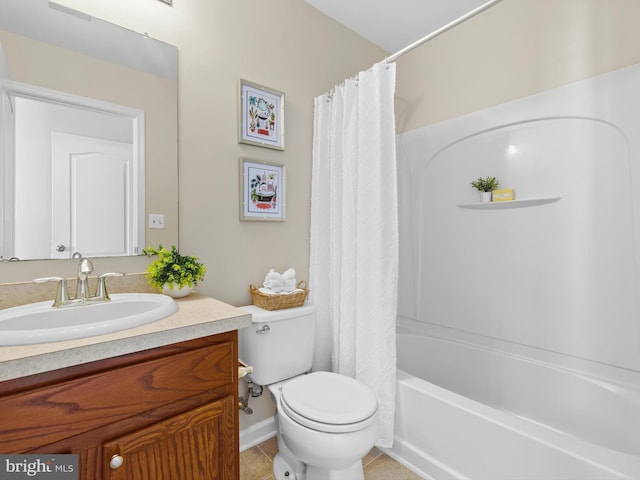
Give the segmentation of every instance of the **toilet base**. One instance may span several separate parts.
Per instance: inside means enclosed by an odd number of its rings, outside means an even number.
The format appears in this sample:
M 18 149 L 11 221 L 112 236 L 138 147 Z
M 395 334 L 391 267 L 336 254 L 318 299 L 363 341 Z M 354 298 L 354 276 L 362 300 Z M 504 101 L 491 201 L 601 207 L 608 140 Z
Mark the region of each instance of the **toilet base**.
M 274 480 L 301 480 L 296 473 L 292 467 L 284 460 L 282 455 L 279 453 L 274 457 L 273 464 L 273 472 Z
M 362 467 L 362 462 L 359 460 L 351 466 L 347 468 L 338 470 L 330 470 L 323 468 L 307 465 L 306 474 L 306 480 L 364 480 L 363 468 Z
M 285 456 L 278 452 L 275 457 L 273 463 L 273 470 L 274 480 L 364 480 L 364 475 L 361 460 L 347 468 L 338 470 L 331 470 L 310 465 L 306 465 L 306 468 L 299 469 L 302 465 L 298 464 L 298 471 L 286 461 Z
M 364 480 L 364 476 L 361 459 L 357 460 L 354 464 L 346 468 L 338 469 L 328 469 L 300 462 L 293 454 L 282 440 L 282 436 L 278 433 L 277 438 L 279 451 L 275 456 L 273 462 L 273 472 L 274 480 Z

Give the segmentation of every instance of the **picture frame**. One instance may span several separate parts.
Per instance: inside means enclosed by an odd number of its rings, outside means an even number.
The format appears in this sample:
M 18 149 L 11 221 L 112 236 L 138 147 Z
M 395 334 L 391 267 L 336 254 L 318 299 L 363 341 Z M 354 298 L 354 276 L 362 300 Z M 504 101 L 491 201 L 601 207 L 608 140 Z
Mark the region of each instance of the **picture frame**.
M 277 164 L 240 157 L 239 165 L 240 169 L 239 175 L 240 181 L 240 220 L 251 221 L 285 221 L 285 211 L 286 207 L 285 194 L 285 165 Z
M 239 94 L 240 104 L 238 138 L 239 143 L 280 150 L 284 150 L 284 109 L 285 93 L 248 81 L 241 78 L 239 86 Z

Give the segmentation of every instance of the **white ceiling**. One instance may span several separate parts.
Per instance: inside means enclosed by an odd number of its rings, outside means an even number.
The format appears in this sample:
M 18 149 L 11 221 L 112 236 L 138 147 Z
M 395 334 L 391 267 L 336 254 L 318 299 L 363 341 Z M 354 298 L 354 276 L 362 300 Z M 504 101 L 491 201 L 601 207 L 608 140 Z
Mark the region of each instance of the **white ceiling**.
M 304 0 L 310 5 L 391 53 L 398 51 L 486 2 L 488 0 Z

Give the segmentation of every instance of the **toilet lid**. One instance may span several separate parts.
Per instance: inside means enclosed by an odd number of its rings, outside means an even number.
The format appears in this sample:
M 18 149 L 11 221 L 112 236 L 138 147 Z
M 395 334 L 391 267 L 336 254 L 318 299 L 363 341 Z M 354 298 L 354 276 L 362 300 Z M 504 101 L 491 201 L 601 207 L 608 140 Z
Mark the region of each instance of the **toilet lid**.
M 282 405 L 291 418 L 309 427 L 324 431 L 354 431 L 365 427 L 375 420 L 374 415 L 377 409 L 377 401 L 375 396 L 369 388 L 354 379 L 339 374 L 328 372 L 315 372 L 295 379 L 282 386 L 281 393 Z

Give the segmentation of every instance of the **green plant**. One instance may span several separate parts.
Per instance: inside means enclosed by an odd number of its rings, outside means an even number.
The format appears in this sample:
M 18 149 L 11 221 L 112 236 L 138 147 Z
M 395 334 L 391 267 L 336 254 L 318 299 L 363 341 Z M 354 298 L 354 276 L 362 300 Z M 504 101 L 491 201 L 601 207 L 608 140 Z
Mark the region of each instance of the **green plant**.
M 482 178 L 481 177 L 476 180 L 471 182 L 471 185 L 478 190 L 482 192 L 490 192 L 496 189 L 499 185 L 498 179 L 497 181 L 495 177 L 488 177 Z
M 175 246 L 172 246 L 170 251 L 160 245 L 157 249 L 150 247 L 144 248 L 143 253 L 147 255 L 157 255 L 158 259 L 151 263 L 147 269 L 147 280 L 149 284 L 160 289 L 166 284 L 172 289 L 174 284 L 180 288 L 197 286 L 199 281 L 203 280 L 205 275 L 206 269 L 203 264 L 198 261 L 198 257 L 185 255 L 181 255 Z

